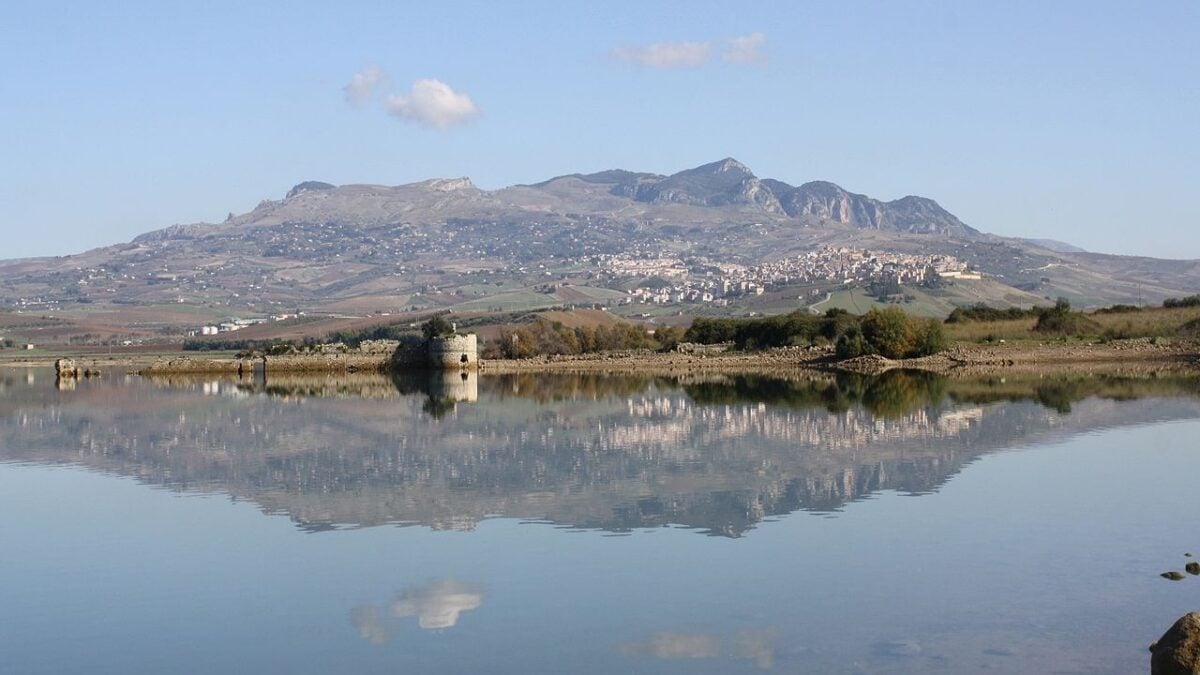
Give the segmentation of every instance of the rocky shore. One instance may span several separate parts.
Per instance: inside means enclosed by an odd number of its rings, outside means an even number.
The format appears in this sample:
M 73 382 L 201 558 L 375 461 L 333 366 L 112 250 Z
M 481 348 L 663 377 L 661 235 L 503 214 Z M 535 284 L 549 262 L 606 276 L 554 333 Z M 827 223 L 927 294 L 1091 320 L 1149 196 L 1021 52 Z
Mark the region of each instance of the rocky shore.
M 522 372 L 603 372 L 674 373 L 682 371 L 723 371 L 765 372 L 807 369 L 838 370 L 872 375 L 894 369 L 913 369 L 941 373 L 985 373 L 1008 372 L 1029 373 L 1102 370 L 1115 373 L 1143 373 L 1153 371 L 1200 371 L 1200 345 L 1193 342 L 1155 343 L 1149 340 L 1128 340 L 1105 343 L 984 345 L 962 344 L 936 355 L 917 359 L 893 360 L 875 356 L 838 361 L 832 348 L 784 348 L 750 353 L 730 352 L 711 354 L 660 353 L 648 351 L 615 352 L 569 356 L 545 356 L 519 360 L 491 360 L 481 362 L 481 371 L 495 373 Z
M 940 354 L 917 359 L 893 360 L 872 356 L 838 362 L 831 348 L 794 347 L 755 352 L 662 353 L 643 350 L 577 355 L 542 356 L 518 360 L 479 360 L 479 371 L 487 373 L 544 372 L 680 373 L 685 372 L 773 372 L 797 370 L 838 370 L 870 374 L 895 369 L 915 369 L 941 373 L 971 374 L 1094 371 L 1132 373 L 1200 371 L 1200 342 L 1177 340 L 1162 342 L 1140 339 L 1094 343 L 1079 342 L 1059 343 L 959 344 Z M 221 356 L 187 356 L 74 358 L 74 362 L 81 369 L 133 368 L 144 374 L 247 374 L 259 369 L 276 372 L 383 372 L 407 369 L 393 362 L 383 348 L 366 350 L 292 355 L 272 355 L 250 359 Z M 18 367 L 42 367 L 54 365 L 55 358 L 0 360 L 0 365 Z

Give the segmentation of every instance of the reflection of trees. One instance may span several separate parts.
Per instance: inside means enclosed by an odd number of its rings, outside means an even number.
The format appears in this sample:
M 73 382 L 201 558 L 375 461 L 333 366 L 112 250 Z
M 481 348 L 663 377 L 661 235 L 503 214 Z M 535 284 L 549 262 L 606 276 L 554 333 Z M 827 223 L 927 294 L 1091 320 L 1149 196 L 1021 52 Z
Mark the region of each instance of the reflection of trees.
M 699 405 L 758 403 L 795 408 L 818 408 L 838 415 L 858 407 L 883 418 L 898 418 L 920 409 L 943 404 L 947 400 L 962 403 L 980 403 L 1034 401 L 1063 415 L 1071 412 L 1073 403 L 1094 397 L 1128 401 L 1149 396 L 1200 396 L 1200 378 L 1183 376 L 1135 377 L 1111 375 L 1077 375 L 958 378 L 911 370 L 891 370 L 879 375 L 806 373 L 782 377 L 758 374 L 689 376 L 614 376 L 596 373 L 584 374 L 519 373 L 479 377 L 476 373 L 399 372 L 391 374 L 280 374 L 261 380 L 243 378 L 227 381 L 240 392 L 287 398 L 387 398 L 415 394 L 428 396 L 423 410 L 438 420 L 454 410 L 454 402 L 473 401 L 482 390 L 494 399 L 521 398 L 543 403 L 579 399 L 628 398 L 651 388 L 670 389 L 680 387 Z M 212 376 L 177 376 L 148 378 L 160 387 L 178 388 L 201 384 L 217 388 L 218 381 Z
M 1193 376 L 1168 375 L 1144 377 L 1136 377 L 1107 374 L 1081 375 L 1066 374 L 1050 376 L 1025 376 L 1005 377 L 993 376 L 965 379 L 948 379 L 946 386 L 947 394 L 954 402 L 981 404 L 1032 400 L 1061 414 L 1071 413 L 1073 404 L 1093 397 L 1122 401 L 1153 397 L 1179 397 L 1200 398 L 1200 378 Z
M 832 413 L 842 413 L 859 406 L 876 415 L 892 418 L 900 417 L 922 407 L 937 405 L 945 397 L 946 379 L 928 372 L 893 370 L 878 376 L 843 374 L 821 378 L 816 377 L 783 379 L 760 375 L 734 376 L 723 380 L 684 385 L 685 390 L 694 401 L 703 405 L 755 402 L 798 408 L 823 408 Z
M 786 377 L 701 375 L 670 378 L 554 375 L 477 376 L 442 379 L 366 376 L 269 381 L 274 390 L 251 383 L 202 379 L 81 381 L 76 392 L 56 391 L 49 381 L 28 385 L 8 376 L 0 381 L 0 461 L 70 462 L 179 489 L 219 490 L 260 504 L 265 511 L 286 514 L 312 532 L 348 525 L 422 524 L 438 529 L 471 530 L 480 519 L 495 514 L 618 531 L 678 524 L 721 536 L 741 536 L 766 517 L 802 510 L 829 511 L 882 489 L 921 494 L 935 489 L 969 462 L 989 450 L 1079 430 L 1196 414 L 1197 378 L 1036 378 L 947 379 L 920 373 L 895 372 L 882 377 L 820 374 Z M 1160 397 L 1151 404 L 1116 406 L 1078 402 L 1094 396 L 1123 399 L 1148 395 Z M 468 399 L 479 403 L 458 406 L 452 419 L 432 419 Z M 1073 410 L 1069 416 L 1048 413 L 1044 407 Z
M 700 405 L 758 402 L 795 408 L 823 408 L 832 414 L 844 413 L 858 406 L 883 418 L 898 418 L 923 408 L 942 405 L 946 400 L 961 403 L 986 403 L 1034 401 L 1061 414 L 1071 413 L 1073 403 L 1094 397 L 1116 400 L 1134 400 L 1151 396 L 1200 397 L 1200 378 L 1192 376 L 1133 377 L 1112 375 L 1063 375 L 1051 377 L 1010 377 L 955 378 L 922 371 L 892 370 L 879 375 L 841 374 L 824 376 L 808 375 L 785 379 L 762 375 L 739 375 L 682 385 L 684 390 Z
M 595 373 L 573 374 L 516 373 L 484 377 L 481 383 L 487 385 L 488 391 L 498 398 L 521 397 L 543 403 L 577 398 L 594 399 L 608 397 L 628 397 L 645 391 L 655 384 L 674 386 L 675 380 L 671 378 L 630 375 L 615 376 Z
M 446 396 L 438 396 L 430 395 L 426 400 L 422 406 L 422 411 L 435 419 L 439 420 L 455 410 L 457 401 L 454 398 Z

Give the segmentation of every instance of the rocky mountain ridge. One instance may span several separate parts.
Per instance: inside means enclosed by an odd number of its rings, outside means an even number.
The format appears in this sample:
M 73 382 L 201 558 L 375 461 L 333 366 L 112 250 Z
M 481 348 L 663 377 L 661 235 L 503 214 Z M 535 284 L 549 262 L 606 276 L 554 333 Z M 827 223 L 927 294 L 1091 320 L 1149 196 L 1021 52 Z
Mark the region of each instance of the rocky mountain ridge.
M 283 307 L 335 312 L 523 309 L 578 303 L 617 304 L 632 287 L 612 275 L 604 262 L 613 258 L 677 259 L 697 270 L 760 265 L 827 247 L 953 257 L 984 273 L 989 282 L 953 303 L 992 299 L 1001 304 L 1028 304 L 1063 294 L 1081 306 L 1192 294 L 1200 285 L 1200 263 L 1090 254 L 1039 240 L 1008 239 L 980 233 L 927 197 L 909 196 L 885 202 L 820 180 L 797 185 L 757 176 L 741 162 L 729 158 L 669 175 L 621 170 L 558 176 L 536 184 L 483 191 L 466 178 L 440 178 L 396 186 L 305 181 L 292 187 L 281 200 L 265 200 L 252 210 L 217 223 L 175 225 L 141 235 L 130 242 L 58 258 L 0 261 L 0 309 L 55 309 L 78 304 L 203 305 L 216 314 L 260 313 Z M 795 304 L 803 290 L 776 289 Z

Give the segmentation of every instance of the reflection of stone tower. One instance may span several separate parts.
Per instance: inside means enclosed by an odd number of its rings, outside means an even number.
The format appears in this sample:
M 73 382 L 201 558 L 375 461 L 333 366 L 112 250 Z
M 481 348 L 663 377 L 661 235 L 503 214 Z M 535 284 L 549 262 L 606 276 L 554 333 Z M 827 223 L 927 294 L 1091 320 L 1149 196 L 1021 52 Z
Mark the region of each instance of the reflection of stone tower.
M 430 340 L 428 348 L 430 366 L 434 368 L 472 370 L 478 369 L 478 357 L 477 336 L 473 334 L 434 338 Z
M 476 402 L 478 398 L 478 375 L 474 372 L 447 372 L 440 374 L 431 374 L 429 388 L 429 396 L 437 398 L 451 400 L 455 402 Z

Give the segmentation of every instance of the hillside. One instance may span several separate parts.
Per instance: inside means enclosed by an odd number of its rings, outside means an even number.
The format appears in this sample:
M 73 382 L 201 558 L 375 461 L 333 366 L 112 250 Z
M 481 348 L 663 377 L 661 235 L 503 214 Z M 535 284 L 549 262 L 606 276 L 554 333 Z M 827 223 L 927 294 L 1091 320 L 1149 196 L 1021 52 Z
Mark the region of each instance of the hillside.
M 539 183 L 490 191 L 478 189 L 468 178 L 436 179 L 400 186 L 342 185 L 310 180 L 225 222 L 170 226 L 119 244 L 64 257 L 0 261 L 0 309 L 85 315 L 129 308 L 188 314 L 201 320 L 302 311 L 360 316 L 451 309 L 476 312 L 511 311 L 567 305 L 603 305 L 628 314 L 782 311 L 816 303 L 828 293 L 864 287 L 877 278 L 896 278 L 911 286 L 927 283 L 932 267 L 983 273 L 985 284 L 954 278 L 932 289 L 931 313 L 972 300 L 1027 305 L 1064 294 L 1078 306 L 1159 300 L 1200 290 L 1200 263 L 1085 253 L 1051 242 L 1008 239 L 980 233 L 927 197 L 909 196 L 885 202 L 819 180 L 798 185 L 756 176 L 742 162 L 726 159 L 667 176 L 622 170 L 561 176 Z M 632 291 L 667 288 L 666 300 L 651 307 L 627 306 Z

